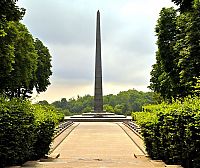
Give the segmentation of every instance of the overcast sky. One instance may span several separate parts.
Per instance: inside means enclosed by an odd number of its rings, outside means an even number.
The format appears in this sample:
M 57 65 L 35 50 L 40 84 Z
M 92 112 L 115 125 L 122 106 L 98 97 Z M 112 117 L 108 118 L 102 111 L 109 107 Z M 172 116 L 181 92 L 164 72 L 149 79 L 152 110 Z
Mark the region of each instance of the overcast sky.
M 134 88 L 143 91 L 148 91 L 147 86 L 149 85 L 151 66 L 155 63 L 156 39 L 154 29 L 162 7 L 170 7 L 174 5 L 170 0 L 19 0 L 18 5 L 26 9 L 26 14 L 22 22 L 26 25 L 33 36 L 39 38 L 49 49 L 52 56 L 52 68 L 53 74 L 50 79 L 51 83 L 46 92 L 35 97 L 36 100 L 46 100 L 50 102 L 64 98 L 68 99 L 72 97 L 76 98 L 78 95 L 82 96 L 88 94 L 93 95 L 94 89 L 95 36 L 96 22 L 96 12 L 100 9 L 101 21 L 102 55 L 103 77 L 103 91 L 104 95 L 111 94 L 117 94 L 118 92 Z

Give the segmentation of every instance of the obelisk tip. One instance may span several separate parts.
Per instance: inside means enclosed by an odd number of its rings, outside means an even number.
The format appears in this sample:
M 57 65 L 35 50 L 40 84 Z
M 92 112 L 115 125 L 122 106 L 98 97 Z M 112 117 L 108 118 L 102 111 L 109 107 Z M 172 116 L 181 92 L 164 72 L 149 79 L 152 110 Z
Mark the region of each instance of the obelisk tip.
M 100 13 L 99 9 L 97 12 L 98 13 Z

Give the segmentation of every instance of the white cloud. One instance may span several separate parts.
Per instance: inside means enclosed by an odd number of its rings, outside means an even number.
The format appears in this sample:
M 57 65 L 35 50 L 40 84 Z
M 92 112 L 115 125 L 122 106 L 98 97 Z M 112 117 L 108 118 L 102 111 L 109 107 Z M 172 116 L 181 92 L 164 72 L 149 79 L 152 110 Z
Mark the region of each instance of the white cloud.
M 133 88 L 146 91 L 149 84 L 151 66 L 155 61 L 156 39 L 154 29 L 160 11 L 162 7 L 168 7 L 173 5 L 170 0 L 142 0 L 66 0 L 59 0 L 55 1 L 51 0 L 21 0 L 17 3 L 28 10 L 27 11 L 23 21 L 27 26 L 32 34 L 42 40 L 49 49 L 53 57 L 53 75 L 51 79 L 52 84 L 46 92 L 42 94 L 37 99 L 55 100 L 64 97 L 68 98 L 78 95 L 93 94 L 95 45 L 95 36 L 96 12 L 99 8 L 101 15 L 102 52 L 103 68 L 104 94 L 115 93 L 116 91 L 127 90 Z

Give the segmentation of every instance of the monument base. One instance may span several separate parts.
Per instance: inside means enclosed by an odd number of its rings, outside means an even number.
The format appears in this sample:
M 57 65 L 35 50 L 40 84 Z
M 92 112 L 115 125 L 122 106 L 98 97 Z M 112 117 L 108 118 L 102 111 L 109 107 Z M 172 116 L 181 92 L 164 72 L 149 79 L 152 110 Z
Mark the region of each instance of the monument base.
M 105 112 L 98 112 L 94 113 L 96 112 L 83 113 L 82 116 L 103 116 L 101 117 L 106 116 L 110 115 L 108 116 L 112 115 L 111 116 L 116 114 L 114 113 L 108 113 L 104 111 Z
M 84 113 L 81 115 L 67 116 L 65 117 L 65 121 L 82 122 L 118 122 L 131 121 L 132 119 L 132 117 L 131 116 L 117 115 L 114 113 L 105 113 L 107 112 L 99 113 L 95 113 L 92 112 L 88 113 Z

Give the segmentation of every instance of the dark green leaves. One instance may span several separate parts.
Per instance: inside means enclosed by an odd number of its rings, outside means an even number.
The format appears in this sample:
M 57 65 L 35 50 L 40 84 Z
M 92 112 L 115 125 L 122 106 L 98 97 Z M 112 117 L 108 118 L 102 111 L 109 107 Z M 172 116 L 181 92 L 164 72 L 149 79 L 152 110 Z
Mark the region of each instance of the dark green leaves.
M 154 98 L 155 94 L 152 92 L 146 92 L 138 91 L 134 89 L 130 89 L 130 90 L 121 92 L 116 95 L 114 95 L 110 94 L 103 97 L 104 101 L 104 110 L 108 112 L 114 112 L 118 114 L 121 114 L 128 115 L 133 111 L 137 111 L 141 110 L 143 105 L 149 104 L 151 103 L 155 103 L 156 101 Z M 92 111 L 93 107 L 93 97 L 89 95 L 86 95 L 82 97 L 79 97 L 76 99 L 73 98 L 68 100 L 68 101 L 64 98 L 61 99 L 61 101 L 56 101 L 51 104 L 55 106 L 55 107 L 60 108 L 63 110 L 67 110 L 65 114 L 69 114 L 70 111 L 73 114 L 80 114 L 84 112 L 88 112 Z
M 30 97 L 35 87 L 38 93 L 46 91 L 48 85 L 50 85 L 49 78 L 52 73 L 51 70 L 51 56 L 48 50 L 39 39 L 34 40 L 32 36 L 25 26 L 19 22 L 6 22 L 4 25 L 4 31 L 6 34 L 0 38 L 0 42 L 3 44 L 0 47 L 0 60 L 1 58 L 0 65 L 0 93 L 3 93 L 10 97 L 21 97 L 23 98 Z
M 50 85 L 50 83 L 49 78 L 51 74 L 52 76 L 51 67 L 51 56 L 47 47 L 44 46 L 42 42 L 38 39 L 36 39 L 35 42 L 35 46 L 36 52 L 38 56 L 37 63 L 36 78 L 36 82 L 35 86 L 38 93 L 45 91 L 46 91 L 48 85 Z
M 193 1 L 195 0 L 172 0 L 172 2 L 173 2 L 177 5 L 179 6 L 181 12 L 184 12 L 192 9 Z
M 200 101 L 199 97 L 192 98 L 190 97 L 186 97 L 183 102 L 177 101 L 171 104 L 163 103 L 159 105 L 147 106 L 144 107 L 144 112 L 136 112 L 132 114 L 137 123 L 142 127 L 142 132 L 146 146 L 147 151 L 152 158 L 164 160 L 168 164 L 179 164 L 186 168 L 199 168 L 200 164 L 200 155 L 199 157 L 200 149 L 200 112 Z
M 54 107 L 49 106 L 33 105 L 29 102 L 21 99 L 15 99 L 15 98 L 10 101 L 4 97 L 0 99 L 0 167 L 4 167 L 10 165 L 19 165 L 23 163 L 28 160 L 36 159 L 36 160 L 42 157 L 48 153 L 50 144 L 52 140 L 55 125 L 63 119 L 63 114 L 59 113 Z
M 34 39 L 31 34 L 25 26 L 18 21 L 23 17 L 25 9 L 21 9 L 16 6 L 16 0 L 1 0 L 0 3 L 0 94 L 5 94 L 11 98 L 16 97 L 20 97 L 25 98 L 30 97 L 35 87 L 38 93 L 46 91 L 48 85 L 50 85 L 49 76 L 52 74 L 51 69 L 51 56 L 47 48 L 42 43 L 39 39 Z
M 21 20 L 23 16 L 25 13 L 25 9 L 21 8 L 20 9 L 17 5 L 16 7 L 16 1 L 18 0 L 1 0 L 0 3 L 0 20 L 1 22 L 3 18 L 7 20 L 8 21 L 17 21 Z
M 177 70 L 177 54 L 174 50 L 174 46 L 176 42 L 176 33 L 177 35 L 176 22 L 177 17 L 176 10 L 173 8 L 163 8 L 160 13 L 160 17 L 157 22 L 156 29 L 156 35 L 158 39 L 157 40 L 158 50 L 156 53 L 156 64 L 153 65 L 153 69 L 151 72 L 150 88 L 156 92 L 160 93 L 162 97 L 166 99 L 170 99 L 172 97 L 176 97 L 179 86 L 178 87 L 179 77 Z
M 13 70 L 10 73 L 7 77 L 6 89 L 5 90 L 6 94 L 10 97 L 21 97 L 25 98 L 29 92 L 30 94 L 33 88 L 31 86 L 31 82 L 35 77 L 36 70 L 37 66 L 37 58 L 38 58 L 34 45 L 34 40 L 32 36 L 28 31 L 24 25 L 18 22 L 12 22 L 13 26 L 16 27 L 17 31 L 16 36 L 14 43 L 14 49 L 15 49 L 14 53 L 15 59 L 14 57 L 14 62 L 12 65 Z
M 163 8 L 160 13 L 160 17 L 157 22 L 156 29 L 157 40 L 158 50 L 156 53 L 156 63 L 153 67 L 153 70 L 151 72 L 150 88 L 156 92 L 161 94 L 162 97 L 167 100 L 182 98 L 188 95 L 199 95 L 200 91 L 198 86 L 198 82 L 200 75 L 199 66 L 200 68 L 200 45 L 199 41 L 200 35 L 200 4 L 199 0 L 195 0 L 191 10 L 177 13 L 175 9 L 171 8 Z

